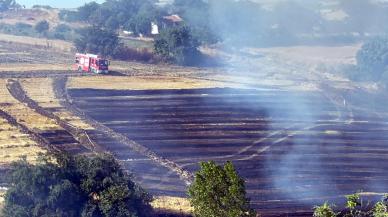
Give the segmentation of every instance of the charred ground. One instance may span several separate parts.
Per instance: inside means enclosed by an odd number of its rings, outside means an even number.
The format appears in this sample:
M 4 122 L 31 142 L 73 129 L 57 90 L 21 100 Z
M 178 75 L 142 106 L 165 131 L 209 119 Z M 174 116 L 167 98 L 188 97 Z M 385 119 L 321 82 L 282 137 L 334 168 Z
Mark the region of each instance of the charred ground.
M 22 141 L 41 151 L 55 149 L 71 151 L 76 154 L 91 154 L 98 151 L 110 151 L 137 180 L 155 195 L 185 196 L 185 183 L 196 169 L 198 161 L 213 160 L 220 162 L 231 159 L 247 181 L 247 185 L 254 207 L 265 215 L 291 214 L 304 215 L 310 212 L 312 206 L 327 200 L 334 201 L 342 200 L 342 195 L 364 190 L 371 196 L 386 192 L 387 168 L 381 163 L 387 156 L 386 143 L 388 139 L 385 133 L 388 129 L 384 103 L 387 96 L 372 84 L 354 83 L 324 71 L 319 71 L 321 63 L 312 62 L 306 66 L 279 53 L 290 49 L 246 51 L 236 56 L 230 55 L 233 70 L 191 68 L 118 62 L 112 63 L 116 72 L 106 76 L 85 74 L 64 70 L 61 65 L 70 65 L 72 54 L 56 48 L 5 42 L 1 51 L 7 58 L 3 60 L 5 69 L 0 72 L 1 88 L 0 108 L 2 128 L 12 132 L 19 140 L 11 136 L 1 137 L 2 143 Z M 2 147 L 7 151 L 19 153 L 17 147 Z M 55 69 L 47 69 L 51 62 L 55 62 Z M 6 170 L 8 163 L 2 161 L 2 168 Z M 46 53 L 48 60 L 40 60 Z M 239 65 L 250 65 L 246 69 Z M 355 55 L 345 52 L 344 56 Z M 297 47 L 294 49 L 315 49 Z M 27 49 L 27 53 L 19 53 Z

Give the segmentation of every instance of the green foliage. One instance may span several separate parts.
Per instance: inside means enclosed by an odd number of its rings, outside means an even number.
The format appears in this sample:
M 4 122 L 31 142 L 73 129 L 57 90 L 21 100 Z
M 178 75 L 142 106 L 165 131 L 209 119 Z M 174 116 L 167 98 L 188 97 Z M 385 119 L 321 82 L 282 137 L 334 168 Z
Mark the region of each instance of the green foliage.
M 326 202 L 323 205 L 319 206 L 315 206 L 314 208 L 314 212 L 313 217 L 336 217 L 338 214 L 334 212 L 331 206 Z
M 200 163 L 201 169 L 196 173 L 194 183 L 189 188 L 188 193 L 190 197 L 190 202 L 194 209 L 194 215 L 202 217 L 222 217 L 226 216 L 231 217 L 255 216 L 255 212 L 250 207 L 249 200 L 246 195 L 244 180 L 239 176 L 231 162 L 227 162 L 223 167 L 216 165 L 213 161 L 205 163 L 206 162 Z
M 83 29 L 80 33 L 80 37 L 73 42 L 75 46 L 79 52 L 85 52 L 99 54 L 105 56 L 111 56 L 119 46 L 119 40 L 118 35 L 114 32 L 109 30 L 105 30 L 95 26 Z
M 46 33 L 49 29 L 50 25 L 49 24 L 46 20 L 43 20 L 39 22 L 35 25 L 35 30 L 39 33 Z
M 5 24 L 3 23 L 1 24 L 0 25 L 0 32 L 7 34 L 17 35 L 19 36 L 40 37 L 44 37 L 52 39 L 58 39 L 70 41 L 75 40 L 73 39 L 77 37 L 76 31 L 71 28 L 67 25 L 63 24 L 61 24 L 54 28 L 53 31 L 48 31 L 43 34 L 38 33 L 32 25 L 24 23 L 17 23 L 13 25 L 9 24 Z
M 0 0 L 0 12 L 3 12 L 13 8 L 20 8 L 20 5 L 14 0 Z
M 89 20 L 89 19 L 94 12 L 100 7 L 99 4 L 93 1 L 93 2 L 88 3 L 83 6 L 79 7 L 78 10 L 78 19 L 82 21 L 82 20 L 85 21 Z
M 199 43 L 192 35 L 190 29 L 186 26 L 179 26 L 164 30 L 154 41 L 154 49 L 155 53 L 165 59 L 165 60 L 174 62 L 181 65 L 193 65 L 197 63 L 200 59 L 201 55 L 198 49 Z
M 51 38 L 59 39 L 64 40 L 70 41 L 74 40 L 77 36 L 74 30 L 69 26 L 65 24 L 61 24 L 57 26 L 56 26 L 53 31 L 48 34 L 48 37 Z
M 383 199 L 374 206 L 373 212 L 373 216 L 376 217 L 388 217 L 388 195 L 384 195 Z
M 100 4 L 93 2 L 86 4 L 78 9 L 77 12 L 65 11 L 61 11 L 60 16 L 61 20 L 74 21 L 81 21 L 90 23 L 90 24 L 104 29 L 108 29 L 114 31 L 120 28 L 124 28 L 138 34 L 149 35 L 152 21 L 156 20 L 159 16 L 160 9 L 155 6 L 156 0 L 110 0 Z
M 175 0 L 172 6 L 173 13 L 178 14 L 182 17 L 186 24 L 192 29 L 192 33 L 195 38 L 202 44 L 211 44 L 215 43 L 219 41 L 216 33 L 212 31 L 212 26 L 211 25 L 213 20 L 211 16 L 211 5 L 207 2 L 200 0 Z
M 344 216 L 347 217 L 357 217 L 370 216 L 369 213 L 370 212 L 364 211 L 363 203 L 358 193 L 356 193 L 354 194 L 348 195 L 346 196 L 347 200 L 346 204 L 347 212 Z
M 14 25 L 6 24 L 2 23 L 4 24 L 0 24 L 0 32 L 8 34 L 18 35 L 25 36 L 36 36 L 39 34 L 37 34 L 32 26 L 28 24 L 22 23 L 17 23 Z
M 374 38 L 373 40 L 367 41 L 357 53 L 357 64 L 361 71 L 368 74 L 368 78 L 369 77 L 374 80 L 379 80 L 384 72 L 388 71 L 388 38 Z
M 371 211 L 370 203 L 364 204 L 362 199 L 359 193 L 348 195 L 345 196 L 347 200 L 345 206 L 346 209 L 343 212 L 335 213 L 326 201 L 323 205 L 314 207 L 314 217 L 338 216 L 351 217 L 362 217 L 377 216 L 381 217 L 383 216 L 387 216 L 387 202 L 388 198 L 386 197 L 381 201 L 377 203 Z
M 54 8 L 49 5 L 33 5 L 32 8 L 37 9 L 46 9 L 49 10 Z
M 71 27 L 65 24 L 61 24 L 57 26 L 56 26 L 54 31 L 57 32 L 65 33 L 68 32 L 72 31 Z
M 133 183 L 128 175 L 123 172 L 119 165 L 111 155 L 100 155 L 89 158 L 82 156 L 75 157 L 63 154 L 59 154 L 54 157 L 48 156 L 43 156 L 36 165 L 29 164 L 25 159 L 13 165 L 13 169 L 9 177 L 11 187 L 7 192 L 5 198 L 4 215 L 8 217 L 41 216 L 70 217 L 117 217 L 140 217 L 149 215 L 150 207 L 149 203 L 151 198 L 145 191 Z

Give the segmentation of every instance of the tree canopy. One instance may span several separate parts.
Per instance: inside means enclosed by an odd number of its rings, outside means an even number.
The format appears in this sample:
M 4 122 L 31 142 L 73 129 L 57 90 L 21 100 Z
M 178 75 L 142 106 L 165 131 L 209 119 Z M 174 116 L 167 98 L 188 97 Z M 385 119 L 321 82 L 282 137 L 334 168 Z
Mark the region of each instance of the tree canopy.
M 12 8 L 18 8 L 21 6 L 14 0 L 0 0 L 0 12 L 3 12 L 8 10 Z
M 188 194 L 189 193 L 191 205 L 193 206 L 195 216 L 208 217 L 222 216 L 235 217 L 244 217 L 256 216 L 255 212 L 250 207 L 249 200 L 246 195 L 244 180 L 238 175 L 232 163 L 228 162 L 222 167 L 212 162 L 204 162 L 200 164 L 201 169 L 196 173 L 194 183 L 189 188 Z
M 164 30 L 156 39 L 154 43 L 154 47 L 155 53 L 159 55 L 163 58 L 169 61 L 172 61 L 179 64 L 184 65 L 191 65 L 195 63 L 199 59 L 200 55 L 198 50 L 199 42 L 193 37 L 190 29 L 186 26 L 179 26 L 168 29 Z
M 108 29 L 113 31 L 122 28 L 126 29 L 138 34 L 150 35 L 151 21 L 158 19 L 160 10 L 155 4 L 157 0 L 108 0 L 101 4 L 94 2 L 88 3 L 83 6 L 79 7 L 76 13 L 62 11 L 61 16 L 63 19 L 76 20 L 87 22 L 93 26 L 97 26 L 101 28 Z
M 43 20 L 39 22 L 35 25 L 35 30 L 40 33 L 44 33 L 48 31 L 50 27 L 49 23 L 45 20 Z
M 85 52 L 99 54 L 105 56 L 111 56 L 115 51 L 119 45 L 119 40 L 118 36 L 115 32 L 95 26 L 89 27 L 80 31 L 80 38 L 76 39 L 74 42 L 76 49 L 80 52 Z
M 9 176 L 10 188 L 5 195 L 4 216 L 11 217 L 25 217 L 44 216 L 67 217 L 140 217 L 149 215 L 151 197 L 131 180 L 130 176 L 123 172 L 119 165 L 111 155 L 100 155 L 89 158 L 82 156 L 78 156 L 74 157 L 66 154 L 57 154 L 54 156 L 42 156 L 36 165 L 29 164 L 26 160 L 21 160 L 13 165 L 13 169 Z

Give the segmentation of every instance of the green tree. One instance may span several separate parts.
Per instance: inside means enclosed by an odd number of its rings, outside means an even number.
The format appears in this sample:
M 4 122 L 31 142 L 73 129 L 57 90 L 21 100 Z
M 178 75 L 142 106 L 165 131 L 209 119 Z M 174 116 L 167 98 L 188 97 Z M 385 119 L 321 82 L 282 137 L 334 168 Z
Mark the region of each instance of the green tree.
M 74 45 L 79 52 L 83 52 L 94 53 L 106 56 L 111 56 L 119 46 L 119 40 L 118 36 L 114 31 L 104 29 L 94 26 L 83 29 L 80 33 L 81 37 L 74 41 Z
M 98 9 L 99 9 L 100 5 L 97 3 L 93 1 L 94 2 L 87 3 L 84 5 L 78 8 L 78 19 L 82 21 L 89 21 L 89 19 L 94 12 Z
M 54 156 L 45 156 L 41 157 L 36 165 L 29 164 L 25 159 L 13 165 L 13 169 L 9 177 L 11 187 L 7 192 L 5 197 L 4 216 L 11 217 L 38 216 L 73 217 L 140 217 L 149 215 L 150 207 L 149 203 L 151 198 L 144 190 L 131 181 L 130 176 L 123 172 L 119 165 L 111 155 L 100 155 L 89 158 L 82 156 L 75 157 L 64 154 L 58 154 Z
M 45 20 L 43 20 L 39 22 L 35 25 L 35 30 L 39 33 L 45 33 L 49 30 L 50 26 L 48 22 Z
M 0 0 L 0 12 L 3 12 L 8 10 L 12 8 L 20 8 L 20 5 L 15 2 L 17 1 L 13 0 Z
M 189 188 L 188 193 L 190 197 L 190 202 L 194 209 L 194 215 L 202 217 L 224 217 L 226 216 L 231 217 L 256 216 L 255 212 L 250 207 L 249 200 L 246 195 L 244 180 L 238 175 L 232 163 L 228 162 L 222 167 L 211 161 L 212 162 L 204 162 L 200 163 L 201 169 L 196 173 L 194 183 Z
M 323 205 L 314 207 L 314 212 L 313 217 L 336 217 L 338 214 L 334 212 L 331 206 L 326 202 Z
M 388 217 L 388 195 L 384 195 L 383 199 L 381 201 L 377 202 L 375 206 L 374 207 L 373 212 L 373 216 L 376 217 Z
M 170 28 L 161 32 L 154 42 L 154 47 L 155 53 L 165 59 L 165 60 L 174 62 L 181 65 L 194 65 L 199 60 L 201 56 L 198 50 L 199 42 L 192 35 L 190 29 L 186 26 L 180 26 L 176 27 Z

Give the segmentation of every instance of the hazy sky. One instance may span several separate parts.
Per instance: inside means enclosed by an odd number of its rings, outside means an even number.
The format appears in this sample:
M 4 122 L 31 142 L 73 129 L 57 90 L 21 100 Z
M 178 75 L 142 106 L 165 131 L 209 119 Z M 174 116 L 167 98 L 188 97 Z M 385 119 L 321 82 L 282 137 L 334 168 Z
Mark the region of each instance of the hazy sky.
M 30 7 L 37 4 L 42 5 L 49 5 L 53 7 L 60 8 L 76 8 L 83 5 L 88 2 L 90 2 L 93 0 L 16 0 L 19 4 L 24 5 L 27 7 Z M 251 0 L 261 3 L 271 3 L 279 1 L 292 1 L 290 0 Z M 159 0 L 162 2 L 169 2 L 173 0 L 171 0 Z M 99 3 L 104 2 L 104 0 L 94 0 Z M 373 0 L 376 1 L 387 2 L 388 0 Z M 303 0 L 293 0 L 296 1 L 305 1 Z M 306 0 L 309 1 L 311 0 Z
M 27 7 L 31 7 L 31 6 L 39 4 L 40 5 L 49 5 L 53 7 L 62 8 L 76 8 L 88 2 L 90 2 L 93 0 L 16 0 L 16 2 Z M 102 2 L 105 0 L 94 0 L 97 2 Z

